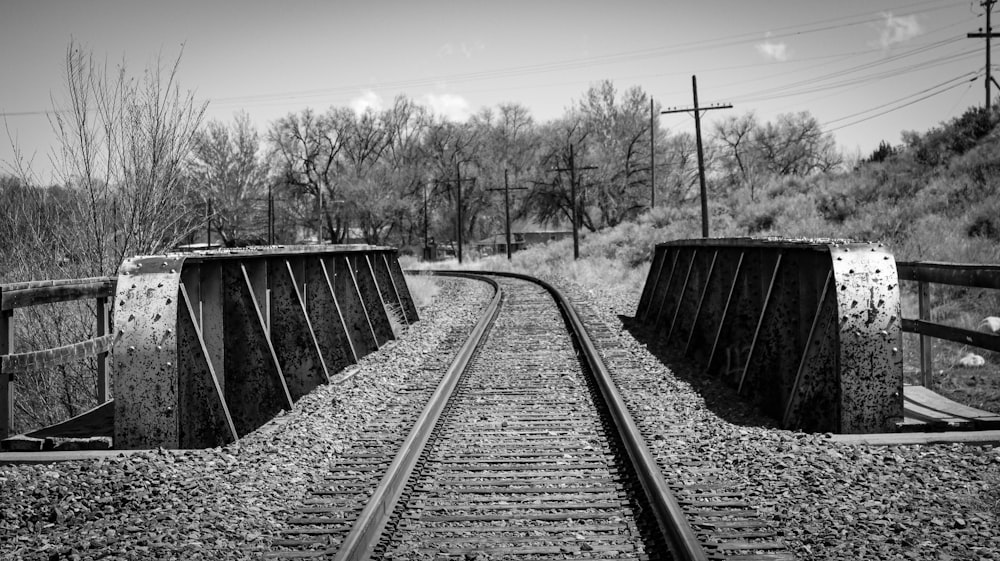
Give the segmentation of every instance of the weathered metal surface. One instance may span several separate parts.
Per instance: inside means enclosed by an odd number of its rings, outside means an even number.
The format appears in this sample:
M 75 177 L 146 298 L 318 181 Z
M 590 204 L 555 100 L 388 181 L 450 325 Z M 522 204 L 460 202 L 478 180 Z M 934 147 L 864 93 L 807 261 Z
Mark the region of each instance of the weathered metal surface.
M 334 373 L 358 361 L 358 357 L 355 352 L 334 292 L 332 281 L 328 275 L 323 261 L 318 259 L 305 260 L 305 276 L 307 311 L 315 335 L 316 341 L 329 373 Z
M 840 432 L 848 433 L 888 431 L 903 417 L 902 406 L 902 334 L 898 280 L 894 258 L 881 244 L 838 244 L 831 248 L 839 318 L 839 355 L 841 394 L 841 415 Z M 885 375 L 898 372 L 898 376 Z
M 671 344 L 679 347 L 699 365 L 734 386 L 788 428 L 849 433 L 891 430 L 902 415 L 901 326 L 895 264 L 882 245 L 844 242 L 840 240 L 718 239 L 660 243 L 635 317 L 651 325 Z
M 327 269 L 333 278 L 335 294 L 340 307 L 347 330 L 353 344 L 353 348 L 359 357 L 368 354 L 379 347 L 363 301 L 346 256 L 336 256 L 329 262 L 332 266 Z
M 272 262 L 273 268 L 269 271 L 270 289 L 270 338 L 283 373 L 292 400 L 296 401 L 319 385 L 329 381 L 329 373 L 321 355 L 306 309 L 302 290 L 307 288 L 299 283 L 298 278 L 304 278 L 303 263 L 299 258 L 282 263 Z M 300 270 L 296 278 L 292 263 Z
M 117 448 L 200 447 L 225 444 L 255 429 L 344 366 L 379 348 L 373 325 L 392 336 L 382 295 L 401 292 L 392 279 L 395 250 L 362 246 L 339 246 L 207 252 L 130 259 L 121 268 L 116 297 L 116 321 L 113 374 L 116 415 L 115 444 Z M 381 290 L 367 255 L 388 261 L 381 274 L 390 286 Z M 357 275 L 348 264 L 352 260 L 359 265 Z M 405 309 L 399 297 L 395 306 Z
M 224 342 L 226 350 L 225 395 L 238 436 L 244 436 L 272 418 L 283 409 L 291 409 L 292 401 L 277 357 L 266 331 L 266 321 L 261 312 L 255 291 L 251 286 L 250 273 L 241 262 L 228 262 L 223 265 L 224 309 Z
M 667 252 L 654 252 L 653 257 L 648 275 L 651 278 L 659 278 L 665 263 L 669 268 L 671 259 L 668 257 Z M 647 282 L 644 286 L 638 305 L 638 310 L 647 310 L 651 301 L 656 283 Z
M 121 267 L 117 289 L 115 307 L 116 332 L 119 336 L 112 352 L 112 385 L 115 398 L 115 447 L 121 449 L 150 448 L 159 446 L 175 447 L 179 446 L 178 421 L 177 331 L 180 272 L 184 257 L 142 257 L 126 261 Z
M 679 251 L 671 248 L 664 248 L 663 252 L 657 252 L 663 254 L 663 266 L 657 269 L 655 276 L 651 276 L 647 284 L 651 281 L 654 286 L 650 292 L 651 296 L 646 308 L 639 313 L 636 317 L 641 317 L 644 322 L 655 322 L 659 316 L 659 312 L 667 295 L 667 290 L 676 271 Z M 653 269 L 650 269 L 650 275 L 654 274 Z
M 379 287 L 367 255 L 350 255 L 348 259 L 353 273 L 363 302 L 368 314 L 370 323 L 379 347 L 395 338 L 386 308 L 386 304 L 382 298 Z
M 177 319 L 178 344 L 177 369 L 178 376 L 177 393 L 177 419 L 178 429 L 177 442 L 171 447 L 182 448 L 204 448 L 224 445 L 235 441 L 238 437 L 216 370 L 208 358 L 207 348 L 200 329 L 196 322 L 197 318 L 192 301 L 183 283 L 180 292 L 182 306 Z
M 406 311 L 403 306 L 395 285 L 383 256 L 379 254 L 374 254 L 367 257 L 383 303 L 404 323 L 408 323 Z
M 413 323 L 419 320 L 417 309 L 406 282 L 405 277 L 398 260 L 395 254 L 387 252 L 381 252 L 382 260 L 386 265 L 397 292 L 407 323 Z

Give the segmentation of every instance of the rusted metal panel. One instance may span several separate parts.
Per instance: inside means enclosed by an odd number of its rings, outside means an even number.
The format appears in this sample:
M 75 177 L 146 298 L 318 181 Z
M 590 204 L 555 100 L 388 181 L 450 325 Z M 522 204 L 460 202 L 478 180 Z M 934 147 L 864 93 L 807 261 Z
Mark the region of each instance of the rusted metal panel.
M 380 292 L 369 261 L 366 255 L 354 255 L 347 257 L 353 273 L 373 331 L 379 348 L 394 338 L 394 336 L 385 305 L 381 297 Z
M 664 255 L 663 260 L 664 265 L 659 271 L 655 278 L 651 276 L 647 282 L 654 281 L 654 287 L 651 291 L 651 296 L 648 305 L 645 310 L 641 310 L 641 318 L 643 322 L 651 323 L 655 323 L 657 317 L 667 295 L 668 288 L 676 271 L 679 252 L 669 247 L 657 248 L 657 253 L 661 253 Z
M 686 345 L 685 354 L 702 368 L 706 368 L 717 337 L 718 331 L 741 258 L 741 252 L 725 248 L 715 248 L 715 262 L 712 273 L 706 285 L 696 318 Z
M 407 318 L 394 283 L 388 269 L 383 255 L 379 253 L 368 256 L 368 260 L 377 286 L 383 302 L 387 309 L 391 309 L 393 314 L 395 314 L 398 320 L 406 324 L 410 323 Z
M 738 385 L 743 373 L 750 351 L 763 304 L 763 296 L 760 286 L 763 275 L 761 269 L 762 262 L 758 251 L 754 250 L 741 251 L 740 267 L 731 288 L 726 310 L 721 319 L 716 343 L 707 368 L 708 372 L 718 376 L 734 386 Z M 770 272 L 766 276 L 770 280 Z M 773 270 L 774 264 L 769 263 Z
M 309 317 L 321 355 L 331 375 L 356 362 L 357 358 L 335 295 L 331 280 L 328 276 L 322 259 L 310 259 L 305 261 L 306 297 Z
M 178 404 L 177 408 L 178 426 L 177 442 L 172 447 L 189 449 L 219 446 L 234 442 L 238 437 L 222 389 L 219 384 L 213 365 L 209 362 L 205 343 L 196 321 L 196 312 L 185 286 L 181 285 L 181 309 L 177 320 L 178 346 Z
M 697 252 L 685 289 L 676 309 L 675 319 L 667 336 L 677 342 L 681 348 L 685 348 L 694 326 L 706 286 L 709 281 L 715 262 L 716 252 L 711 249 Z
M 903 414 L 902 363 L 902 336 L 898 280 L 894 258 L 881 244 L 835 244 L 830 248 L 839 313 L 839 355 L 841 399 L 840 433 L 883 432 L 891 430 Z M 888 374 L 899 372 L 898 376 Z
M 335 256 L 331 261 L 332 267 L 330 272 L 333 277 L 335 293 L 355 351 L 360 358 L 378 349 L 378 344 L 373 330 L 353 273 L 346 256 Z
M 386 263 L 389 273 L 394 284 L 407 320 L 411 324 L 419 320 L 419 316 L 414 301 L 410 292 L 404 275 L 398 260 L 398 253 L 394 250 L 381 253 L 382 259 Z
M 805 431 L 822 431 L 840 424 L 840 390 L 837 380 L 837 339 L 827 336 L 835 330 L 837 318 L 837 307 L 831 271 L 827 271 L 827 279 L 821 292 L 820 301 L 813 317 L 790 394 L 782 418 L 782 426 L 793 426 Z
M 329 374 L 320 352 L 306 309 L 299 282 L 294 273 L 293 268 L 302 269 L 301 259 L 284 260 L 284 271 L 278 262 L 269 272 L 270 288 L 270 339 L 278 360 L 292 400 L 296 401 L 319 385 L 329 381 Z M 297 260 L 296 267 L 291 264 Z
M 669 261 L 667 258 L 668 251 L 657 248 L 654 252 L 653 259 L 647 275 L 647 279 L 642 292 L 637 306 L 636 317 L 644 317 L 649 306 L 656 284 L 655 279 L 658 279 L 660 275 L 665 262 Z
M 252 290 L 250 273 L 241 262 L 228 262 L 223 265 L 224 323 L 224 343 L 227 350 L 225 377 L 225 396 L 237 433 L 242 436 L 254 430 L 272 418 L 283 409 L 292 409 L 292 399 L 275 352 L 266 333 L 266 325 L 256 295 L 258 291 Z M 259 275 L 261 270 L 257 267 L 255 272 Z
M 896 271 L 892 257 L 881 245 L 844 242 L 840 240 L 720 239 L 673 242 L 656 247 L 662 265 L 651 270 L 644 290 L 649 302 L 636 313 L 707 370 L 730 383 L 789 428 L 847 433 L 891 430 L 902 415 L 901 325 Z M 659 298 L 659 311 L 651 313 Z
M 681 296 L 685 293 L 690 274 L 697 254 L 697 249 L 691 248 L 678 248 L 674 269 L 666 286 L 665 293 L 656 314 L 653 324 L 657 330 L 663 330 L 664 334 L 669 332 L 676 318 L 676 313 Z
M 121 450 L 179 446 L 178 377 L 177 356 L 178 346 L 177 333 L 180 272 L 184 257 L 141 257 L 126 261 L 121 268 L 116 294 L 115 315 L 117 340 L 112 350 L 113 364 L 112 388 L 115 399 L 115 447 Z

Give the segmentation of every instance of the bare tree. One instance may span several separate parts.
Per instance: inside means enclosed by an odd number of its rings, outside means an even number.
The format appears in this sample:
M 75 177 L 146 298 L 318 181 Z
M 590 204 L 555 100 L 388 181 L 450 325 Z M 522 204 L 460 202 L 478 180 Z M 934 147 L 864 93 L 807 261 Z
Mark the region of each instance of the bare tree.
M 124 61 L 113 69 L 101 64 L 72 42 L 67 49 L 65 61 L 67 89 L 64 110 L 55 110 L 50 119 L 58 140 L 58 148 L 51 160 L 61 183 L 84 193 L 78 210 L 87 228 L 71 242 L 78 243 L 97 274 L 107 274 L 115 270 L 124 256 L 159 252 L 173 245 L 187 233 L 181 228 L 186 212 L 183 195 L 185 163 L 194 145 L 196 132 L 203 118 L 207 103 L 196 103 L 192 92 L 182 94 L 177 79 L 181 54 L 166 68 L 159 56 L 139 79 L 129 76 Z
M 265 206 L 268 167 L 260 152 L 260 139 L 246 112 L 237 113 L 232 126 L 216 121 L 209 122 L 206 128 L 198 133 L 191 165 L 192 192 L 204 205 L 211 201 L 212 223 L 226 245 L 263 238 L 264 227 L 262 210 Z
M 341 224 L 332 222 L 332 216 L 320 201 L 338 200 L 338 194 L 335 189 L 339 163 L 338 159 L 345 143 L 345 124 L 343 113 L 332 109 L 325 114 L 319 115 L 308 108 L 297 114 L 290 114 L 274 123 L 268 134 L 268 138 L 276 171 L 283 185 L 291 189 L 298 200 L 303 196 L 313 196 L 314 204 L 300 204 L 296 209 L 299 213 L 296 220 L 303 226 L 311 224 L 318 231 L 324 222 L 326 231 L 338 242 L 346 234 Z M 315 222 L 318 216 L 321 222 Z

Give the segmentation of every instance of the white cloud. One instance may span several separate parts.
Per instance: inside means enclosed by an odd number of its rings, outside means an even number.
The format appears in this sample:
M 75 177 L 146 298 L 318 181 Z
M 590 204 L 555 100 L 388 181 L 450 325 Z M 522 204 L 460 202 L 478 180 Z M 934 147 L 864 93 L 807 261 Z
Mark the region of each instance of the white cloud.
M 463 42 L 456 44 L 449 42 L 441 46 L 437 52 L 437 56 L 441 58 L 446 58 L 459 55 L 466 59 L 472 59 L 476 52 L 485 50 L 485 43 L 479 40 L 470 43 Z
M 384 104 L 382 99 L 378 94 L 371 90 L 365 90 L 357 97 L 350 101 L 350 107 L 358 114 L 364 113 L 366 110 L 370 109 L 374 111 L 382 111 Z
M 769 41 L 766 41 L 755 46 L 758 52 L 768 59 L 779 61 L 784 61 L 788 60 L 790 53 L 785 43 L 777 43 Z
M 434 114 L 441 116 L 447 120 L 456 121 L 465 121 L 471 114 L 469 103 L 462 97 L 456 94 L 442 93 L 444 94 L 428 93 L 423 96 L 422 101 Z
M 897 17 L 893 16 L 891 12 L 885 12 L 881 14 L 884 19 L 882 23 L 877 26 L 879 30 L 879 39 L 878 44 L 883 48 L 887 48 L 895 44 L 905 42 L 923 33 L 923 29 L 918 20 L 916 15 Z

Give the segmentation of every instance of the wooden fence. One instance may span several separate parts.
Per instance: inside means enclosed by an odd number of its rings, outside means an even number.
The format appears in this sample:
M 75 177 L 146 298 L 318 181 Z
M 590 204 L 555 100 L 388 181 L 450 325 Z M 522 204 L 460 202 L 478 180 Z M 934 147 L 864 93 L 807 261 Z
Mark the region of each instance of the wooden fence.
M 17 374 L 93 357 L 97 358 L 97 387 L 98 403 L 105 403 L 109 397 L 109 382 L 107 374 L 107 357 L 112 343 L 110 306 L 108 300 L 114 296 L 117 277 L 94 277 L 94 278 L 36 281 L 0 285 L 0 438 L 8 437 L 13 426 L 14 398 L 12 383 L 16 383 Z M 56 348 L 17 353 L 13 310 L 45 304 L 81 300 L 94 299 L 96 303 L 96 338 Z
M 993 351 L 1000 351 L 1000 335 L 987 333 L 933 323 L 931 311 L 931 285 L 936 284 L 976 288 L 1000 289 L 1000 265 L 961 264 L 932 262 L 897 262 L 898 277 L 902 281 L 912 281 L 917 283 L 918 305 L 918 319 L 902 318 L 902 331 L 918 334 L 920 341 L 920 366 L 922 385 L 929 388 L 933 387 L 932 371 L 933 359 L 931 340 L 935 338 L 955 342 Z

